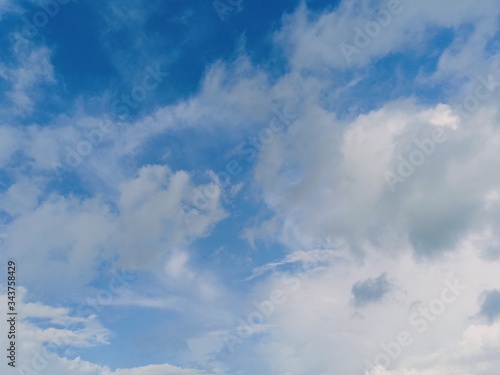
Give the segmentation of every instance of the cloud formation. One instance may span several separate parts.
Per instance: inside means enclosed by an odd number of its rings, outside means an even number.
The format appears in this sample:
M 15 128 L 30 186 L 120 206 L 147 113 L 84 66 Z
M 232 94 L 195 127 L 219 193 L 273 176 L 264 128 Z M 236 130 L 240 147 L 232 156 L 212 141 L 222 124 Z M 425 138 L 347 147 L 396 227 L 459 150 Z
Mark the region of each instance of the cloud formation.
M 0 0 L 0 17 L 13 27 L 0 60 L 0 240 L 2 260 L 14 259 L 19 266 L 19 363 L 29 373 L 106 375 L 165 374 L 233 374 L 490 375 L 498 374 L 500 295 L 498 282 L 500 191 L 499 72 L 498 1 L 438 0 L 339 1 L 325 6 L 305 1 L 260 6 L 243 2 L 243 8 L 222 23 L 210 3 L 180 4 L 117 2 L 102 5 L 77 2 L 60 9 L 35 38 L 25 39 L 18 18 L 54 4 L 52 0 L 21 5 Z M 152 67 L 162 68 L 161 82 L 143 98 L 139 94 Z M 126 116 L 112 104 L 136 93 Z M 291 115 L 279 132 L 272 132 L 279 111 Z M 231 172 L 234 159 L 240 168 L 225 182 L 220 171 Z M 1 304 L 7 304 L 6 285 L 1 283 Z M 13 373 L 2 361 L 2 373 Z

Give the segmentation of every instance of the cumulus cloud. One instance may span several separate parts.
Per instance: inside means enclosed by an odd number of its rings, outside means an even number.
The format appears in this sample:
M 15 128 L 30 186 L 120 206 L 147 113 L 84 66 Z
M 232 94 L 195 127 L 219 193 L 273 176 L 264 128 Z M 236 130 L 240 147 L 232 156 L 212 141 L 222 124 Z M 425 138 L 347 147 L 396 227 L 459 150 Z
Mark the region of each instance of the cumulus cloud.
M 395 251 L 411 246 L 419 256 L 432 257 L 450 250 L 470 231 L 485 230 L 490 217 L 495 214 L 497 205 L 484 208 L 485 197 L 490 195 L 498 182 L 495 177 L 497 132 L 496 106 L 491 100 L 499 94 L 495 92 L 466 117 L 453 108 L 454 103 L 425 107 L 410 99 L 387 103 L 381 108 L 358 116 L 352 120 L 341 120 L 313 103 L 304 102 L 299 118 L 291 125 L 289 131 L 273 143 L 273 147 L 262 150 L 255 171 L 255 185 L 262 194 L 263 201 L 275 213 L 274 217 L 261 223 L 262 238 L 269 237 L 269 230 L 284 243 L 311 246 L 316 238 L 332 237 L 345 239 L 354 252 L 361 252 L 364 247 L 384 243 L 384 251 Z M 254 227 L 249 231 L 253 238 L 259 238 L 259 229 Z M 432 138 L 438 133 L 442 135 L 438 141 Z
M 315 14 L 305 1 L 285 17 L 272 39 L 285 61 L 284 73 L 277 78 L 241 51 L 232 62 L 218 61 L 208 67 L 196 93 L 187 99 L 154 110 L 142 117 L 115 123 L 115 131 L 79 165 L 66 174 L 62 185 L 52 179 L 52 165 L 101 121 L 76 103 L 74 114 L 54 116 L 50 125 L 13 124 L 37 111 L 40 85 L 59 83 L 51 61 L 53 52 L 46 46 L 28 46 L 14 36 L 15 65 L 0 67 L 0 76 L 5 80 L 7 105 L 0 109 L 6 119 L 0 129 L 0 166 L 8 178 L 0 193 L 4 253 L 22 264 L 22 282 L 38 300 L 57 300 L 57 305 L 21 299 L 24 350 L 42 350 L 54 338 L 66 349 L 113 345 L 113 334 L 96 313 L 75 315 L 64 305 L 69 295 L 75 303 L 97 289 L 108 269 L 121 266 L 141 276 L 127 288 L 119 288 L 106 308 L 150 309 L 159 315 L 155 335 L 172 338 L 182 365 L 158 364 L 113 369 L 71 355 L 72 351 L 60 353 L 43 365 L 47 372 L 102 375 L 235 373 L 324 374 L 364 373 L 404 331 L 412 341 L 385 366 L 379 365 L 379 374 L 404 375 L 497 374 L 499 342 L 497 319 L 499 315 L 498 262 L 499 169 L 498 56 L 493 52 L 499 7 L 497 1 L 390 1 L 341 2 L 338 6 Z M 149 152 L 152 142 L 167 136 L 175 138 L 184 131 L 230 143 L 265 126 L 273 107 L 291 102 L 298 117 L 269 144 L 258 149 L 245 177 L 236 186 L 222 187 L 214 170 L 197 171 L 156 160 Z M 365 107 L 381 91 L 363 91 L 364 80 L 374 75 L 373 63 L 412 50 L 412 58 L 432 53 L 437 66 L 418 70 L 412 80 L 416 88 Z M 198 249 L 221 248 L 219 241 L 231 234 L 216 232 L 227 217 L 232 232 L 236 225 L 255 253 L 262 254 L 261 242 L 272 247 L 258 262 L 236 252 L 245 247 L 236 240 L 227 246 L 232 256 L 215 266 Z M 467 287 L 440 312 L 434 314 L 449 280 Z M 391 17 L 363 48 L 356 44 L 357 35 L 387 16 Z M 122 22 L 114 30 L 125 29 L 128 5 L 110 5 L 111 13 Z M 155 6 L 129 15 L 141 29 Z M 435 36 L 446 30 L 453 42 L 427 48 Z M 238 350 L 229 356 L 223 337 L 237 334 Z M 243 264 L 249 272 L 230 282 L 224 278 Z M 244 328 L 257 313 L 263 322 Z M 353 46 L 355 52 L 346 57 L 344 42 Z M 335 244 L 320 245 L 325 238 L 334 239 Z M 431 90 L 429 97 L 421 98 L 420 91 Z M 122 60 L 116 68 L 125 72 Z M 192 150 L 198 145 L 192 136 Z M 335 106 L 348 107 L 343 113 Z
M 121 245 L 121 255 L 123 264 L 129 267 L 141 267 L 161 261 L 161 255 L 178 246 L 184 246 L 194 238 L 206 236 L 214 225 L 226 216 L 225 212 L 221 205 L 220 188 L 214 182 L 207 186 L 193 186 L 187 173 L 183 171 L 173 172 L 166 166 L 144 166 L 138 173 L 138 177 L 121 185 L 121 194 L 119 205 L 121 216 L 118 241 Z M 195 206 L 196 198 L 201 200 L 199 206 L 203 208 L 192 215 L 188 216 L 188 212 L 181 211 L 183 204 Z M 201 188 L 208 188 L 216 191 L 209 199 L 205 196 L 196 196 Z
M 123 268 L 140 269 L 167 261 L 164 256 L 179 247 L 186 247 L 193 240 L 207 235 L 216 223 L 226 216 L 220 200 L 220 192 L 209 199 L 203 196 L 203 208 L 190 217 L 182 209 L 183 205 L 191 205 L 198 188 L 207 186 L 195 186 L 186 172 L 173 172 L 166 166 L 148 166 L 139 170 L 137 178 L 122 184 L 116 213 L 112 213 L 112 206 L 98 198 L 81 199 L 56 195 L 39 202 L 40 191 L 35 187 L 20 183 L 12 186 L 5 192 L 5 197 L 10 199 L 1 208 L 14 217 L 8 227 L 5 245 L 10 255 L 22 262 L 27 274 L 23 282 L 36 291 L 58 291 L 61 286 L 75 291 L 87 285 L 96 275 L 95 267 L 100 260 L 120 254 L 119 262 Z M 15 195 L 23 193 L 22 204 L 13 206 Z M 219 189 L 215 183 L 210 183 L 210 187 Z M 45 264 L 41 270 L 38 264 Z

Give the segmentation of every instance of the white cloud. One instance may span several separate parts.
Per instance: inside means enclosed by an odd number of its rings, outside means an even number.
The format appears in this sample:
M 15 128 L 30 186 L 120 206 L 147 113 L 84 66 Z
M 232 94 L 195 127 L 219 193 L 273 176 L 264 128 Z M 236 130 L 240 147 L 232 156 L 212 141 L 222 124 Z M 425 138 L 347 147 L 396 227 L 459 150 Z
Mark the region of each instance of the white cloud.
M 452 28 L 456 40 L 441 54 L 436 72 L 420 73 L 416 85 L 431 85 L 463 75 L 469 82 L 456 81 L 450 101 L 474 92 L 477 74 L 488 73 L 496 56 L 485 59 L 485 49 L 497 29 L 498 2 L 403 1 L 403 11 L 348 64 L 339 47 L 341 42 L 353 42 L 355 26 L 364 27 L 371 18 L 373 6 L 386 7 L 386 2 L 342 2 L 338 9 L 312 17 L 305 4 L 284 19 L 284 26 L 275 36 L 290 62 L 289 72 L 274 83 L 244 55 L 231 64 L 217 63 L 207 70 L 199 93 L 186 101 L 160 109 L 139 120 L 120 125 L 120 130 L 73 172 L 88 183 L 90 199 L 49 193 L 47 171 L 65 146 L 74 144 L 98 122 L 80 110 L 73 118 L 58 117 L 50 127 L 28 126 L 24 131 L 5 126 L 0 127 L 0 166 L 7 167 L 15 180 L 3 193 L 0 208 L 12 218 L 5 230 L 7 236 L 1 245 L 23 265 L 22 281 L 36 292 L 84 295 L 103 260 L 142 272 L 145 279 L 118 293 L 109 305 L 174 310 L 188 319 L 206 324 L 182 335 L 192 353 L 184 355 L 194 362 L 212 367 L 224 358 L 230 367 L 258 373 L 303 374 L 363 373 L 365 358 L 372 361 L 381 350 L 379 342 L 391 342 L 403 330 L 411 331 L 414 343 L 392 362 L 387 374 L 412 375 L 493 374 L 499 363 L 495 356 L 500 344 L 496 325 L 488 326 L 472 321 L 478 310 L 478 296 L 489 288 L 498 288 L 497 264 L 481 259 L 499 259 L 489 248 L 497 247 L 499 162 L 498 91 L 465 118 L 450 104 L 420 104 L 416 98 L 397 99 L 356 117 L 341 118 L 329 109 L 323 93 L 335 86 L 335 98 L 344 95 L 346 89 L 335 85 L 335 70 L 366 65 L 380 57 L 412 47 L 423 53 L 432 29 Z M 234 296 L 215 273 L 198 264 L 190 248 L 194 240 L 210 235 L 215 225 L 228 216 L 222 200 L 235 195 L 219 189 L 212 171 L 208 184 L 196 183 L 193 173 L 163 165 L 123 166 L 124 157 L 139 155 L 154 136 L 183 128 L 206 129 L 236 140 L 242 132 L 263 125 L 274 105 L 294 97 L 300 116 L 290 127 L 260 152 L 252 176 L 253 191 L 273 214 L 242 233 L 255 248 L 260 238 L 283 243 L 289 252 L 284 258 L 253 269 L 251 296 Z M 71 316 L 66 308 L 27 302 L 22 306 L 27 317 L 46 319 L 55 327 L 43 329 L 28 321 L 21 326 L 32 346 L 39 348 L 50 337 L 66 337 L 70 346 L 85 347 L 110 343 L 111 334 L 94 315 L 84 318 Z M 12 84 L 8 95 L 20 117 L 33 112 L 37 102 L 36 87 L 42 82 L 56 82 L 48 48 L 26 49 L 26 45 L 16 44 L 17 68 L 1 67 L 0 74 Z M 287 299 L 242 345 L 242 354 L 228 357 L 221 342 L 222 335 L 234 331 L 230 314 L 249 315 L 245 308 L 270 297 L 274 289 L 286 291 Z M 196 370 L 183 369 L 166 364 L 114 370 L 79 359 L 55 358 L 46 367 L 53 374 L 202 374 Z M 468 289 L 420 336 L 408 322 L 409 315 L 439 296 L 445 280 L 457 277 Z M 448 139 L 392 192 L 384 174 L 398 169 L 399 163 L 417 147 L 415 141 L 429 138 L 436 129 L 445 129 Z M 394 286 L 380 303 L 357 307 L 349 303 L 353 284 L 386 272 Z M 336 238 L 346 248 L 334 259 L 308 273 L 286 270 L 305 263 L 313 250 L 326 237 Z M 11 157 L 20 150 L 39 178 L 31 185 Z M 123 6 L 113 4 L 114 14 L 125 18 Z M 200 201 L 199 189 L 211 192 L 211 199 Z M 146 16 L 136 9 L 131 16 L 142 23 Z M 354 76 L 346 86 L 355 87 L 364 77 Z M 140 292 L 143 282 L 154 290 Z
M 434 374 L 451 375 L 457 373 L 493 374 L 497 359 L 495 354 L 500 347 L 496 326 L 486 326 L 470 321 L 479 309 L 478 298 L 484 290 L 496 285 L 496 265 L 477 259 L 477 249 L 463 242 L 453 255 L 431 264 L 417 260 L 407 253 L 396 256 L 383 255 L 373 250 L 361 264 L 352 255 L 344 254 L 325 267 L 311 271 L 282 271 L 265 280 L 252 292 L 251 299 L 258 304 L 271 300 L 271 295 L 280 289 L 286 297 L 286 302 L 274 306 L 274 311 L 255 327 L 256 332 L 265 326 L 266 335 L 246 337 L 236 346 L 236 350 L 228 359 L 236 368 L 245 364 L 246 370 L 263 373 L 301 374 L 305 373 L 334 374 L 350 373 L 363 374 L 366 366 L 365 360 L 375 364 L 378 354 L 385 353 L 381 346 L 396 341 L 401 332 L 407 331 L 412 344 L 403 348 L 396 358 L 391 360 L 388 374 Z M 376 276 L 385 271 L 395 287 L 382 302 L 357 308 L 350 304 L 351 288 L 358 280 Z M 448 289 L 446 298 L 453 295 L 449 285 L 458 285 L 457 296 L 439 312 L 432 301 L 443 298 L 443 290 Z M 252 304 L 249 309 L 240 313 L 244 320 L 257 309 Z M 247 364 L 244 358 L 249 355 L 260 359 L 257 363 Z M 420 308 L 428 307 L 429 321 Z
M 102 375 L 152 375 L 200 375 L 203 373 L 195 370 L 183 369 L 173 366 L 166 364 L 161 365 L 152 365 L 130 369 L 119 369 L 115 371 L 106 371 L 102 372 Z
M 451 28 L 455 31 L 465 25 L 480 25 L 468 44 L 463 45 L 462 53 L 452 64 L 444 65 L 440 69 L 452 70 L 460 65 L 470 68 L 469 64 L 474 59 L 478 59 L 477 52 L 492 35 L 499 6 L 496 1 L 485 1 L 480 4 L 470 0 L 451 4 L 448 0 L 430 1 L 393 0 L 389 1 L 374 1 L 356 2 L 342 1 L 338 8 L 311 18 L 311 13 L 305 5 L 284 18 L 284 27 L 276 34 L 276 39 L 285 49 L 290 62 L 294 69 L 312 69 L 345 68 L 363 65 L 391 53 L 411 48 L 418 50 L 428 41 L 430 28 Z M 356 27 L 364 31 L 369 23 L 374 21 L 379 24 L 379 31 L 369 36 L 364 36 L 365 40 L 355 43 Z M 389 21 L 382 21 L 387 25 L 381 26 L 374 13 L 385 12 L 393 8 Z M 349 60 L 344 55 L 341 48 L 341 43 L 346 43 L 358 49 L 356 53 L 348 54 Z
M 33 43 L 15 34 L 11 34 L 14 38 L 13 50 L 17 64 L 12 67 L 4 65 L 0 66 L 0 76 L 11 84 L 10 89 L 6 93 L 12 104 L 6 107 L 1 107 L 1 112 L 4 118 L 11 118 L 12 114 L 17 115 L 22 117 L 31 114 L 35 108 L 37 101 L 41 98 L 41 93 L 37 91 L 40 84 L 51 84 L 55 83 L 54 69 L 51 62 L 51 50 L 46 47 L 35 47 Z
M 3 18 L 5 14 L 12 13 L 20 13 L 21 11 L 21 7 L 15 1 L 9 0 L 0 0 L 0 19 L 2 19 Z
M 209 186 L 217 191 L 210 200 L 202 196 L 200 204 L 204 207 L 194 215 L 190 215 L 187 223 L 186 214 L 182 211 L 182 204 L 191 204 L 196 201 L 196 186 L 192 185 L 189 175 L 185 171 L 173 172 L 167 167 L 161 166 L 145 166 L 139 171 L 138 177 L 121 185 L 121 195 L 119 206 L 121 215 L 119 235 L 117 242 L 121 244 L 121 252 L 122 263 L 128 267 L 140 267 L 153 264 L 161 260 L 161 254 L 172 251 L 175 247 L 188 245 L 189 240 L 207 235 L 215 224 L 226 216 L 224 211 L 220 204 L 220 192 L 214 183 Z
M 7 237 L 4 244 L 8 253 L 20 261 L 27 273 L 22 283 L 37 291 L 73 290 L 76 294 L 96 276 L 95 266 L 102 260 L 120 254 L 120 265 L 134 269 L 141 269 L 157 264 L 160 271 L 162 262 L 169 262 L 171 274 L 188 279 L 191 272 L 173 265 L 183 265 L 173 258 L 169 260 L 163 257 L 170 252 L 182 256 L 175 248 L 188 246 L 192 240 L 208 235 L 216 223 L 227 216 L 220 203 L 220 192 L 205 201 L 195 215 L 187 216 L 182 207 L 193 204 L 196 189 L 217 186 L 213 183 L 195 186 L 186 172 L 173 172 L 166 166 L 147 166 L 138 171 L 138 177 L 120 185 L 120 202 L 116 202 L 118 211 L 114 214 L 110 205 L 99 198 L 81 199 L 54 195 L 41 199 L 41 186 L 29 185 L 24 179 L 10 186 L 4 194 L 6 199 L 1 209 L 13 216 L 13 221 L 8 224 L 5 230 Z M 42 269 L 38 264 L 45 264 Z
M 17 151 L 22 141 L 19 139 L 21 136 L 20 132 L 12 127 L 6 126 L 1 126 L 0 129 L 0 166 L 5 167 L 9 163 L 10 159 L 15 151 Z
M 314 106 L 306 107 L 285 135 L 261 152 L 255 171 L 255 185 L 262 193 L 263 201 L 275 214 L 273 220 L 274 235 L 292 248 L 314 246 L 314 241 L 328 236 L 345 239 L 353 251 L 358 252 L 368 246 L 377 246 L 388 252 L 412 246 L 418 254 L 431 256 L 450 249 L 471 230 L 475 231 L 497 213 L 497 209 L 484 210 L 484 200 L 497 184 L 498 134 L 495 115 L 497 108 L 486 103 L 468 119 L 461 119 L 449 106 L 440 104 L 433 108 L 422 107 L 409 100 L 387 103 L 383 108 L 371 112 L 348 123 L 342 121 Z M 444 142 L 434 144 L 434 150 L 411 174 L 392 186 L 387 180 L 386 172 L 397 174 L 403 160 L 407 161 L 414 150 L 420 150 L 416 142 L 427 142 L 439 128 L 445 133 Z M 269 228 L 266 222 L 262 223 L 264 235 L 268 236 Z M 256 236 L 255 228 L 249 230 Z
M 168 364 L 151 365 L 127 369 L 120 369 L 114 370 L 83 360 L 79 357 L 72 359 L 65 358 L 68 349 L 100 346 L 109 344 L 112 335 L 110 331 L 103 327 L 95 315 L 85 318 L 72 316 L 67 308 L 49 306 L 36 302 L 26 302 L 27 289 L 20 287 L 17 294 L 16 309 L 22 313 L 17 316 L 17 333 L 22 339 L 17 340 L 17 356 L 16 369 L 9 368 L 4 360 L 0 365 L 2 373 L 9 374 L 19 372 L 29 374 L 35 374 L 45 372 L 57 375 L 70 374 L 83 375 L 131 375 L 138 374 L 199 375 L 208 373 L 192 369 L 185 369 Z M 0 326 L 3 332 L 8 332 L 6 319 L 2 319 Z M 7 294 L 0 294 L 0 300 L 3 305 L 7 305 Z M 43 322 L 43 329 L 40 323 Z

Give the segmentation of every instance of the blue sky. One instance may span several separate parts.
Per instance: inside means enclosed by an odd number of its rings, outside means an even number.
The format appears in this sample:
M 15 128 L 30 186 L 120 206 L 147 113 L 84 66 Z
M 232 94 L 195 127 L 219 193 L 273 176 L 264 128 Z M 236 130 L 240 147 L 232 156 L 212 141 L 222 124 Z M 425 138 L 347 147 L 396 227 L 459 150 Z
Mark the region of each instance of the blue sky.
M 415 375 L 498 374 L 500 341 L 498 261 L 500 204 L 498 100 L 500 96 L 499 5 L 495 0 L 454 2 L 450 0 L 261 1 L 257 0 L 171 1 L 0 0 L 0 252 L 4 266 L 10 258 L 17 263 L 18 335 L 16 369 L 2 359 L 1 370 L 4 374 L 149 375 L 304 374 Z M 7 307 L 7 284 L 0 280 L 0 300 Z M 0 331 L 8 331 L 6 320 L 1 318 Z

